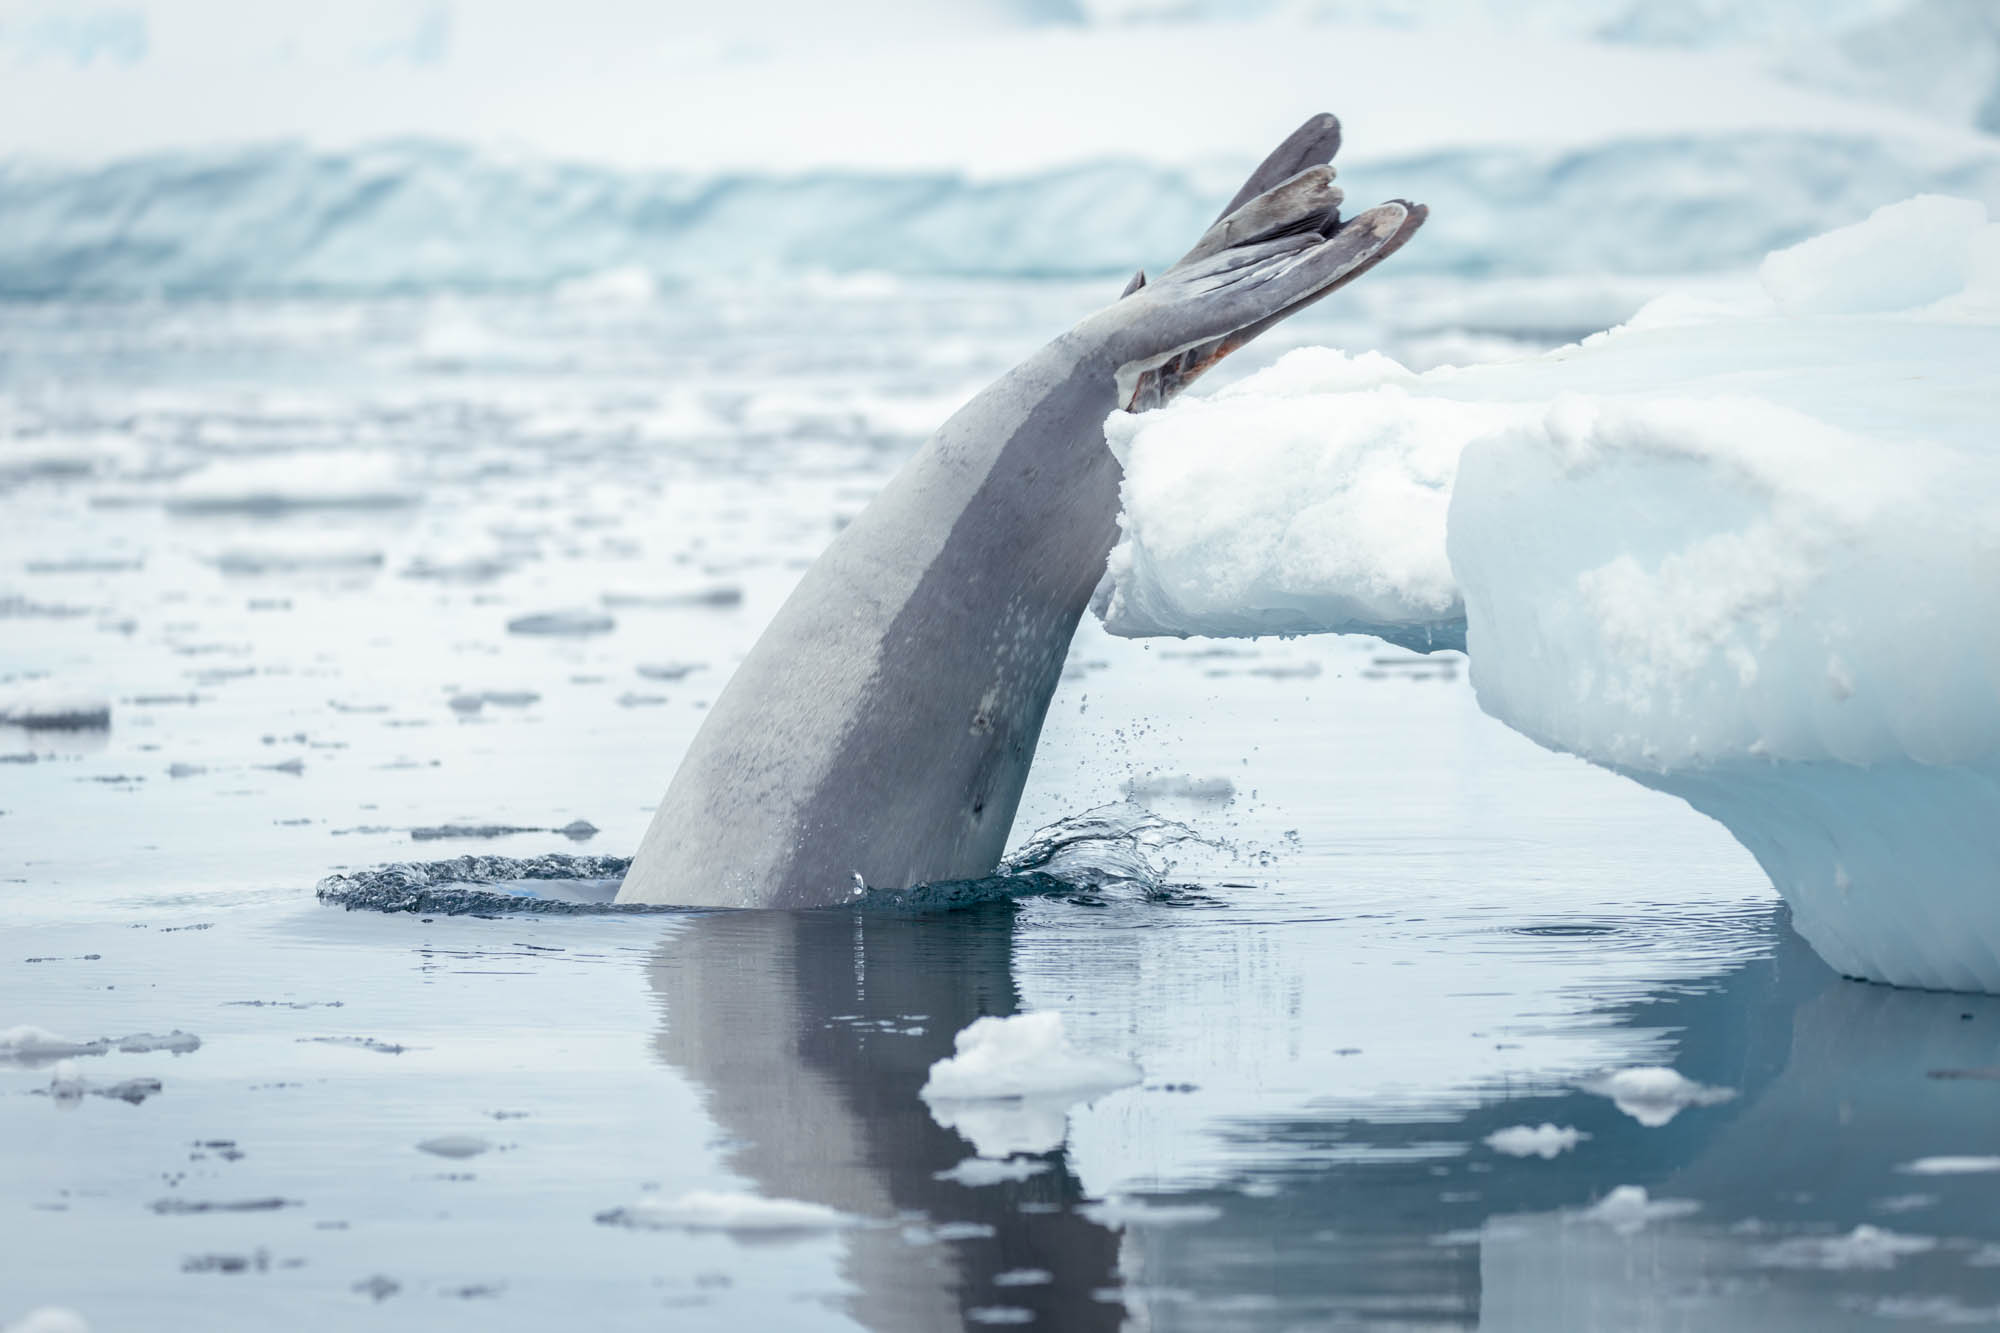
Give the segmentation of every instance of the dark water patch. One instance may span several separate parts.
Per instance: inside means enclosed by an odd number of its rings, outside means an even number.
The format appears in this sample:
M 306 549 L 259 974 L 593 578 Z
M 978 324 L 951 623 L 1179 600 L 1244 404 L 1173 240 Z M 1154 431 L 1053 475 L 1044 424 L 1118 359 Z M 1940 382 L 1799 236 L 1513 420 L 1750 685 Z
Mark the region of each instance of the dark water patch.
M 1136 806 L 1121 804 L 1095 808 L 1042 829 L 989 876 L 893 889 L 858 887 L 848 900 L 824 910 L 933 915 L 1046 896 L 1089 905 L 1120 899 L 1173 903 L 1206 901 L 1198 887 L 1169 883 L 1162 854 L 1177 844 L 1200 841 L 1190 829 Z M 615 898 L 631 858 L 551 853 L 527 859 L 474 854 L 437 862 L 405 862 L 329 876 L 315 888 L 319 902 L 348 909 L 444 916 L 667 914 L 704 910 L 673 905 L 618 903 Z
M 1613 925 L 1581 923 L 1554 923 L 1512 927 L 1510 933 L 1529 936 L 1558 938 L 1604 936 L 1618 933 L 1619 928 Z

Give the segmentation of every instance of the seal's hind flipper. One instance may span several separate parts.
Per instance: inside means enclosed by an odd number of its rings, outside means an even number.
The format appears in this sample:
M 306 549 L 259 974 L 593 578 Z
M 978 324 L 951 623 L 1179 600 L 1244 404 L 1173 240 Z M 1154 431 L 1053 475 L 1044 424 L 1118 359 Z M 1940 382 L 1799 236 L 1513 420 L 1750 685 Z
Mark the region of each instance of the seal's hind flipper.
M 1218 223 L 1248 202 L 1310 167 L 1330 162 L 1341 146 L 1342 134 L 1340 123 L 1332 113 L 1320 113 L 1308 119 L 1264 159 L 1217 217 Z

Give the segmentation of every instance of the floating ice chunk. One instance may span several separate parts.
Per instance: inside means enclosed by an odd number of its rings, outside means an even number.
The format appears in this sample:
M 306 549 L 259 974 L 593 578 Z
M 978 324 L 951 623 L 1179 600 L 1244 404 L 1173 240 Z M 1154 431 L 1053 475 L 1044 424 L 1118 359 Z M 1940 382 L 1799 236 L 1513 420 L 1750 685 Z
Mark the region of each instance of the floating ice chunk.
M 748 1194 L 694 1191 L 673 1200 L 649 1200 L 597 1214 L 596 1222 L 637 1229 L 703 1231 L 774 1235 L 832 1230 L 856 1226 L 860 1220 L 827 1206 L 810 1202 L 765 1198 Z
M 1619 1110 L 1631 1116 L 1645 1126 L 1654 1128 L 1666 1125 L 1684 1108 L 1719 1104 L 1732 1099 L 1737 1094 L 1731 1089 L 1706 1086 L 1686 1078 L 1669 1067 L 1633 1067 L 1614 1072 L 1582 1085 L 1584 1091 L 1610 1098 Z
M 1061 1012 L 1046 1011 L 1003 1017 L 979 1017 L 954 1037 L 955 1054 L 935 1063 L 919 1094 L 926 1102 L 947 1099 L 983 1099 L 1054 1095 L 1088 1096 L 1131 1085 L 1141 1080 L 1140 1068 L 1123 1058 L 1082 1052 L 1068 1041 Z
M 1152 1227 L 1191 1225 L 1215 1220 L 1222 1215 L 1222 1209 L 1212 1204 L 1190 1203 L 1181 1204 L 1153 1202 L 1142 1199 L 1119 1196 L 1114 1196 L 1083 1206 L 1077 1210 L 1089 1219 L 1107 1227 L 1147 1226 Z
M 79 1055 L 98 1055 L 109 1049 L 108 1041 L 78 1042 L 33 1025 L 17 1025 L 0 1031 L 0 1059 L 34 1062 L 63 1059 Z
M 972 1157 L 964 1160 L 954 1167 L 933 1174 L 935 1179 L 951 1181 L 970 1188 L 975 1188 L 1025 1180 L 1048 1171 L 1050 1167 L 1048 1162 L 1030 1157 L 996 1160 L 980 1157 Z
M 31 1024 L 0 1030 L 0 1062 L 11 1061 L 32 1065 L 57 1060 L 67 1061 L 76 1057 L 105 1055 L 114 1049 L 123 1053 L 136 1054 L 165 1051 L 178 1055 L 197 1051 L 202 1044 L 199 1036 L 176 1029 L 166 1034 L 138 1033 L 117 1039 L 105 1038 L 83 1041 L 65 1038 Z
M 1700 1204 L 1691 1200 L 1654 1200 L 1642 1186 L 1622 1185 L 1612 1189 L 1603 1198 L 1579 1215 L 1586 1220 L 1606 1225 L 1618 1232 L 1627 1234 L 1638 1231 L 1651 1222 L 1686 1216 L 1699 1210 Z
M 67 1307 L 46 1306 L 33 1309 L 19 1320 L 5 1325 L 3 1333 L 90 1333 L 90 1326 L 81 1314 Z
M 133 1034 L 118 1040 L 115 1047 L 122 1053 L 145 1053 L 164 1051 L 177 1055 L 189 1054 L 201 1047 L 201 1039 L 193 1034 L 176 1029 L 166 1034 L 141 1033 Z
M 1486 1136 L 1484 1142 L 1495 1151 L 1513 1157 L 1537 1156 L 1552 1160 L 1591 1136 L 1572 1127 L 1558 1127 L 1548 1122 L 1536 1127 L 1521 1125 L 1504 1128 Z
M 938 1124 L 964 1135 L 981 1157 L 997 1158 L 1054 1151 L 1066 1138 L 1068 1109 L 1077 1102 L 1138 1082 L 1142 1071 L 1125 1059 L 1081 1052 L 1067 1040 L 1060 1012 L 979 1018 L 955 1036 L 955 1054 L 935 1063 L 920 1093 Z
M 1484 710 L 1530 737 L 1682 797 L 1736 834 L 1791 903 L 1797 928 L 1839 972 L 1905 985 L 2000 991 L 2000 623 L 2000 542 L 1987 497 L 1999 493 L 2000 231 L 1977 202 L 1918 198 L 1771 257 L 1760 288 L 1655 302 L 1623 327 L 1545 355 L 1501 364 L 1370 376 L 1330 352 L 1298 353 L 1222 394 L 1107 423 L 1107 437 L 1126 455 L 1123 530 L 1100 611 L 1117 633 L 1229 633 L 1358 628 L 1434 648 L 1462 605 L 1473 685 Z
M 521 635 L 579 637 L 608 633 L 614 629 L 616 622 L 612 616 L 596 611 L 580 609 L 571 609 L 539 613 L 513 618 L 507 624 L 508 632 Z
M 678 590 L 647 592 L 624 590 L 605 591 L 599 598 L 604 606 L 615 609 L 658 609 L 684 607 L 732 608 L 740 605 L 744 598 L 742 587 L 731 584 L 718 584 L 709 586 Z
M 1978 1174 L 2000 1172 L 2000 1156 L 1934 1156 L 1915 1160 L 1900 1166 L 1899 1170 L 1910 1174 L 1931 1175 Z
M 1757 1262 L 1765 1266 L 1839 1271 L 1889 1269 L 1900 1257 L 1927 1252 L 1937 1247 L 1937 1239 L 1926 1236 L 1901 1234 L 1862 1223 L 1845 1235 L 1829 1237 L 1801 1237 L 1788 1240 L 1758 1252 Z
M 425 1153 L 451 1159 L 467 1159 L 483 1154 L 492 1148 L 490 1141 L 475 1135 L 458 1134 L 434 1137 L 418 1142 L 416 1148 Z
M 253 547 L 240 547 L 219 551 L 213 558 L 213 564 L 220 573 L 239 576 L 259 576 L 272 574 L 327 573 L 356 573 L 379 569 L 384 561 L 380 550 L 328 544 L 322 540 L 305 539 L 283 544 L 268 543 Z
M 191 515 L 248 513 L 274 516 L 295 511 L 333 509 L 372 510 L 395 509 L 417 504 L 421 498 L 405 481 L 392 455 L 351 451 L 323 451 L 233 459 L 212 463 L 175 483 L 164 501 L 170 512 Z
M 53 730 L 101 730 L 110 726 L 111 703 L 104 697 L 47 684 L 37 683 L 0 696 L 0 723 L 30 729 Z

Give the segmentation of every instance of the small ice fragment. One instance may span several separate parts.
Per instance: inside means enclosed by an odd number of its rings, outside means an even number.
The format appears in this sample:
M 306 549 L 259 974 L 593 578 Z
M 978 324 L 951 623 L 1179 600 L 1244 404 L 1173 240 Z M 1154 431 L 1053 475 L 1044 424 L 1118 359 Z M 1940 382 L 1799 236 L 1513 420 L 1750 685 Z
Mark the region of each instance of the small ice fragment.
M 1636 1232 L 1650 1222 L 1689 1215 L 1699 1209 L 1700 1204 L 1690 1200 L 1652 1200 L 1643 1186 L 1621 1185 L 1613 1189 L 1596 1204 L 1582 1212 L 1581 1217 L 1609 1226 L 1620 1233 Z
M 169 765 L 168 776 L 172 779 L 181 779 L 201 775 L 207 771 L 205 766 L 184 762 L 174 762 Z
M 32 1310 L 18 1321 L 5 1326 L 4 1333 L 91 1333 L 87 1321 L 75 1311 L 66 1307 L 44 1306 Z
M 275 1197 L 263 1197 L 244 1200 L 216 1201 L 200 1200 L 160 1199 L 149 1206 L 158 1215 L 190 1215 L 216 1213 L 266 1212 L 302 1205 L 299 1201 Z
M 0 1030 L 0 1061 L 18 1061 L 24 1063 L 38 1063 L 82 1055 L 102 1055 L 110 1048 L 109 1040 L 75 1041 L 32 1025 L 20 1025 Z
M 1935 1248 L 1938 1242 L 1932 1237 L 1897 1233 L 1862 1223 L 1845 1235 L 1829 1237 L 1802 1237 L 1786 1241 L 1759 1252 L 1756 1261 L 1765 1266 L 1839 1271 L 1889 1269 L 1902 1256 L 1927 1252 Z
M 488 1152 L 492 1146 L 488 1140 L 474 1135 L 457 1134 L 434 1137 L 415 1144 L 418 1150 L 441 1157 L 453 1159 L 466 1159 Z
M 955 1036 L 956 1054 L 935 1063 L 920 1093 L 936 1122 L 966 1138 L 981 1157 L 1004 1158 L 1017 1153 L 1035 1154 L 1055 1150 L 1065 1139 L 1070 1105 L 1140 1081 L 1142 1072 L 1128 1060 L 1078 1051 L 1065 1037 L 1061 1013 L 1048 1011 L 1007 1017 L 981 1017 Z
M 136 1033 L 121 1039 L 117 1044 L 117 1049 L 124 1053 L 147 1053 L 157 1051 L 166 1051 L 176 1055 L 187 1054 L 199 1049 L 202 1043 L 199 1036 L 175 1029 L 166 1034 Z
M 506 623 L 509 633 L 522 635 L 580 637 L 611 632 L 615 627 L 615 619 L 609 615 L 589 610 L 557 610 L 513 618 Z
M 1548 1122 L 1536 1127 L 1521 1125 L 1504 1128 L 1485 1137 L 1484 1142 L 1495 1151 L 1513 1157 L 1539 1156 L 1545 1159 L 1552 1159 L 1573 1148 L 1589 1135 L 1572 1127 L 1558 1127 Z
M 1107 1227 L 1139 1225 L 1158 1227 L 1196 1224 L 1215 1220 L 1221 1216 L 1221 1208 L 1208 1204 L 1188 1204 L 1154 1203 L 1139 1199 L 1114 1196 L 1084 1206 L 1077 1210 L 1089 1219 Z
M 7 697 L 0 697 L 0 724 L 40 730 L 103 730 L 110 726 L 111 703 L 102 697 L 49 687 L 32 687 Z
M 663 664 L 641 664 L 636 667 L 636 671 L 641 677 L 652 680 L 675 682 L 682 680 L 694 672 L 703 669 L 702 665 L 697 663 L 667 663 Z
M 971 1323 L 992 1326 L 1026 1325 L 1033 1322 L 1035 1318 L 1034 1312 L 1028 1308 L 1007 1306 L 968 1307 L 965 1313 Z
M 924 1100 L 1009 1098 L 1051 1094 L 1074 1094 L 1081 1097 L 1139 1083 L 1142 1075 L 1136 1064 L 1122 1058 L 1081 1052 L 1068 1041 L 1061 1012 L 1047 1011 L 1003 1017 L 981 1017 L 954 1037 L 955 1054 L 935 1063 L 919 1094 Z
M 523 833 L 544 831 L 539 828 L 498 824 L 470 825 L 445 825 L 414 827 L 409 831 L 413 840 L 421 841 L 465 838 L 490 839 Z
M 936 1239 L 947 1241 L 984 1239 L 996 1235 L 996 1228 L 989 1224 L 965 1221 L 940 1223 L 933 1228 L 933 1234 Z
M 995 1274 L 992 1280 L 994 1285 L 1002 1287 L 1045 1285 L 1053 1282 L 1053 1275 L 1049 1270 L 1034 1268 L 1006 1270 Z
M 586 820 L 578 819 L 555 830 L 559 834 L 573 841 L 584 841 L 596 835 L 600 830 Z
M 726 584 L 682 591 L 651 593 L 612 591 L 601 594 L 600 603 L 609 608 L 668 608 L 688 606 L 727 608 L 738 606 L 744 600 L 741 587 Z
M 935 1173 L 933 1179 L 953 1181 L 970 1189 L 1027 1179 L 1050 1170 L 1048 1162 L 1033 1158 L 1019 1157 L 1003 1160 L 992 1160 L 980 1157 L 971 1157 L 948 1169 Z
M 777 1235 L 841 1229 L 859 1224 L 856 1218 L 821 1204 L 793 1200 L 769 1199 L 747 1194 L 694 1191 L 673 1200 L 645 1199 L 635 1204 L 598 1213 L 595 1220 L 601 1224 L 653 1230 L 710 1231 Z
M 1897 1167 L 1902 1172 L 1921 1175 L 1946 1175 L 2000 1172 L 2000 1156 L 1934 1156 L 1915 1160 Z
M 1686 1107 L 1714 1105 L 1730 1100 L 1736 1095 L 1733 1090 L 1702 1085 L 1686 1078 L 1669 1067 L 1633 1067 L 1614 1072 L 1580 1086 L 1583 1091 L 1610 1098 L 1619 1109 L 1649 1128 L 1664 1126 Z

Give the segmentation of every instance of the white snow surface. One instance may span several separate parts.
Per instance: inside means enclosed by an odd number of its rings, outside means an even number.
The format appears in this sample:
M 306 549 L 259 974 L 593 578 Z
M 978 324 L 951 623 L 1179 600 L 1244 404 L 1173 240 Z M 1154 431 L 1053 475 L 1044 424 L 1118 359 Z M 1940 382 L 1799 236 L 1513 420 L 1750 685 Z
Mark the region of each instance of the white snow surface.
M 1370 629 L 1414 646 L 1447 640 L 1461 613 L 1481 707 L 1527 735 L 1679 795 L 1731 828 L 1793 904 L 1796 926 L 1841 972 L 1913 986 L 2000 991 L 2000 661 L 1992 627 L 2000 623 L 2000 452 L 1992 432 L 2000 398 L 2000 229 L 1976 202 L 1921 195 L 1767 258 L 1755 290 L 1657 299 L 1625 326 L 1537 358 L 1412 374 L 1378 356 L 1305 349 L 1224 392 L 1137 418 L 1114 415 L 1106 434 L 1127 465 L 1123 530 L 1100 611 L 1114 633 L 1241 634 Z

